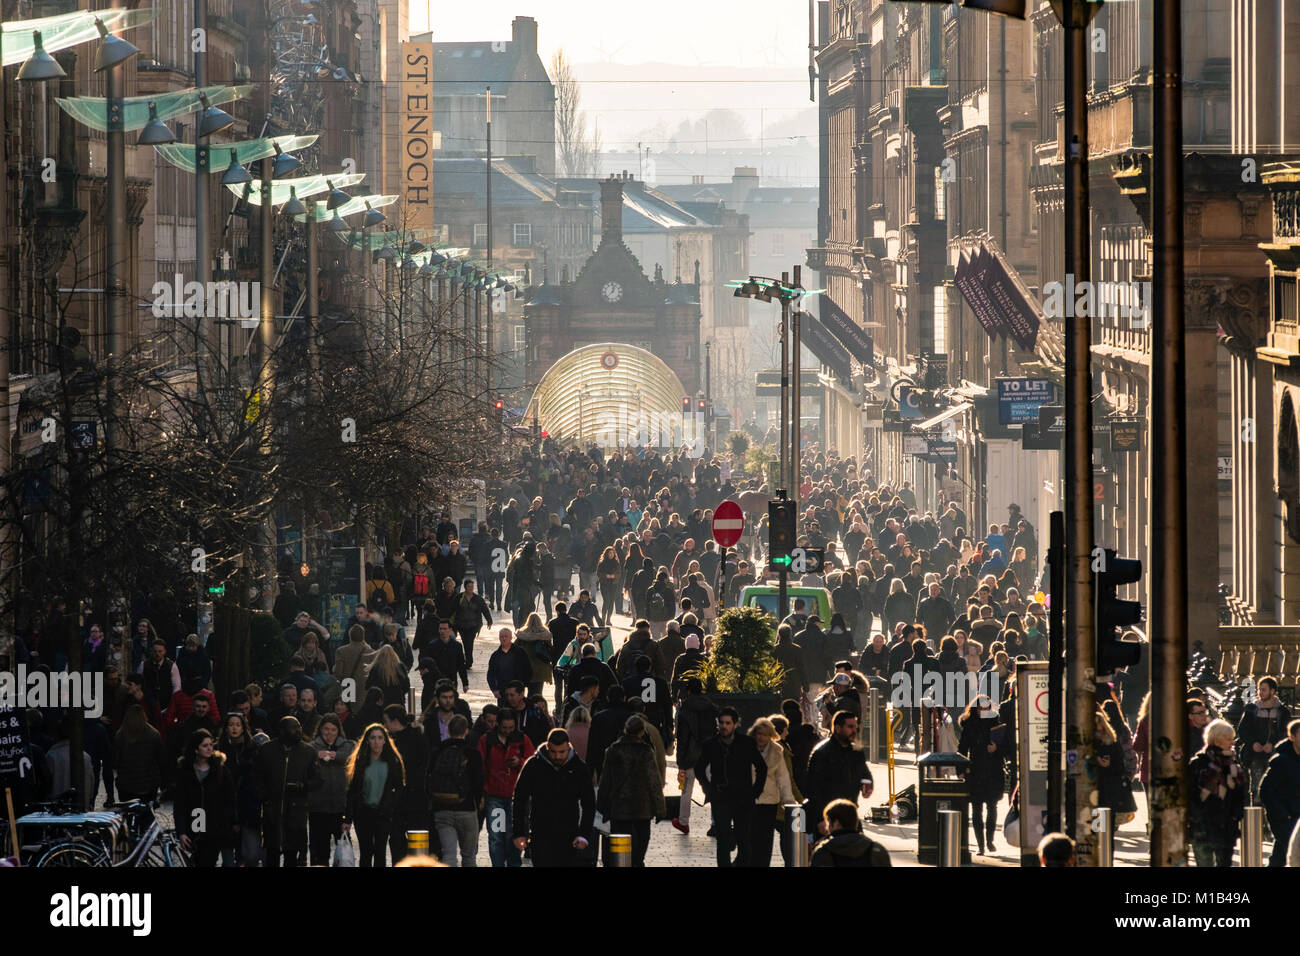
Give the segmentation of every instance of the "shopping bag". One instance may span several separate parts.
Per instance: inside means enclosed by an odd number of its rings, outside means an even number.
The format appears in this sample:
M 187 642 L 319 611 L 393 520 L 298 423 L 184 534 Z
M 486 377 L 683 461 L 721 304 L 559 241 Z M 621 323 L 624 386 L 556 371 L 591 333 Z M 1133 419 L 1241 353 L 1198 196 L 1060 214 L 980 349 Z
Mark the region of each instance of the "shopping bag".
M 355 850 L 349 837 L 345 836 L 336 839 L 333 855 L 333 866 L 337 868 L 347 868 L 356 867 L 356 861 Z

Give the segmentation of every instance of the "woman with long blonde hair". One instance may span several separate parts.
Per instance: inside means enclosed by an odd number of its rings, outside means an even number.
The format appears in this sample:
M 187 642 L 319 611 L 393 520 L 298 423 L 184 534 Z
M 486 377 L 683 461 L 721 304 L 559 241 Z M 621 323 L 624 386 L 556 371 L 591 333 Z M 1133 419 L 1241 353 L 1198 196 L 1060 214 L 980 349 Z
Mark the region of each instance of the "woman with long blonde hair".
M 375 723 L 367 727 L 360 742 L 353 750 L 347 762 L 348 789 L 342 829 L 345 834 L 356 824 L 360 856 L 359 865 L 363 867 L 385 867 L 385 846 L 406 785 L 404 762 L 382 724 Z
M 391 645 L 385 644 L 377 653 L 367 678 L 366 686 L 378 688 L 383 692 L 385 705 L 392 704 L 404 704 L 410 687 L 410 682 L 405 668 Z

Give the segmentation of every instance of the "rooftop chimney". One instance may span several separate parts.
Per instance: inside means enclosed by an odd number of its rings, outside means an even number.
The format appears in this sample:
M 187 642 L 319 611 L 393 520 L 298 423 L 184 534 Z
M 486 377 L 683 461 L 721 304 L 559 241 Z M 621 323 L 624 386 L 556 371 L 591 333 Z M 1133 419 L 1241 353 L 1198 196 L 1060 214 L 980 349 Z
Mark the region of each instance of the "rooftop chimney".
M 512 39 L 518 52 L 525 54 L 530 53 L 537 54 L 537 24 L 535 18 L 521 16 L 515 18 L 512 23 Z
M 623 200 L 623 180 L 614 174 L 608 179 L 600 182 L 601 202 L 601 243 L 609 242 L 622 242 L 621 224 Z

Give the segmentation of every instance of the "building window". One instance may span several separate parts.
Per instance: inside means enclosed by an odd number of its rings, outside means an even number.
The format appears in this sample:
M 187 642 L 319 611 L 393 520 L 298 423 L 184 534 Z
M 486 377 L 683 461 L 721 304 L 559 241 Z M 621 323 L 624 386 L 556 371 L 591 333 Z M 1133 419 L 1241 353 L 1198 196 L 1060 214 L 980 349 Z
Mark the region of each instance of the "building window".
M 513 327 L 513 336 L 514 350 L 517 352 L 522 352 L 526 350 L 527 346 L 527 330 L 525 325 L 521 323 Z
M 942 355 L 947 353 L 946 337 L 947 325 L 947 305 L 945 287 L 937 284 L 933 289 L 933 354 Z
M 513 245 L 516 247 L 529 247 L 532 243 L 531 223 L 513 223 Z
M 771 255 L 785 255 L 785 248 L 784 233 L 779 231 L 774 231 L 771 236 Z
M 935 220 L 946 221 L 946 192 L 944 176 L 944 164 L 940 163 L 934 170 L 935 197 L 934 208 Z
M 478 248 L 485 247 L 487 242 L 487 223 L 475 223 L 473 227 L 473 247 Z

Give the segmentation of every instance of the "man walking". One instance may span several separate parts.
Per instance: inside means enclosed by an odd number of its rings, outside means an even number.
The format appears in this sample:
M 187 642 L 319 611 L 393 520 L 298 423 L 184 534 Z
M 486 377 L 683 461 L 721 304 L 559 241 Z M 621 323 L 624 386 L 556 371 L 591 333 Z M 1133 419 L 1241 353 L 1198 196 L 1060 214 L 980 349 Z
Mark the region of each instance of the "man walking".
M 548 734 L 545 746 L 524 765 L 513 794 L 513 850 L 517 857 L 531 842 L 533 867 L 568 867 L 576 865 L 577 852 L 587 849 L 592 836 L 596 800 L 588 767 L 576 754 L 566 731 L 557 727 Z
M 650 835 L 652 819 L 665 817 L 666 813 L 663 785 L 652 746 L 646 739 L 646 723 L 640 715 L 634 714 L 625 721 L 623 734 L 605 752 L 596 809 L 610 822 L 611 833 L 628 834 L 632 837 L 632 866 L 644 868 Z M 605 858 L 606 866 L 611 865 L 608 852 Z
M 477 749 L 468 743 L 469 722 L 462 714 L 453 714 L 448 727 L 450 738 L 435 744 L 429 760 L 426 788 L 433 811 L 433 816 L 441 850 L 440 859 L 449 867 L 458 867 L 457 852 L 459 848 L 460 867 L 476 867 L 479 827 L 478 811 L 484 806 L 484 776 L 482 759 Z
M 832 736 L 815 747 L 810 757 L 807 777 L 808 819 L 818 821 L 818 831 L 824 835 L 829 834 L 822 816 L 825 809 L 833 800 L 842 799 L 851 801 L 855 807 L 859 791 L 864 798 L 870 798 L 873 791 L 873 782 L 864 752 L 853 747 L 858 731 L 858 718 L 848 711 L 839 711 L 832 717 Z
M 695 776 L 704 790 L 706 801 L 712 804 L 713 825 L 717 844 L 717 863 L 718 867 L 749 866 L 752 820 L 755 804 L 766 783 L 767 767 L 752 738 L 737 733 L 740 712 L 729 706 L 721 709 L 717 721 L 717 735 L 706 741 L 695 767 Z M 739 848 L 734 865 L 731 856 L 732 850 Z
M 517 714 L 509 708 L 502 708 L 498 715 L 496 732 L 481 737 L 478 745 L 484 768 L 484 806 L 488 832 L 489 856 L 493 867 L 520 867 L 522 863 L 520 852 L 510 841 L 515 824 L 511 817 L 516 784 L 524 764 L 534 753 L 533 744 L 517 728 Z

